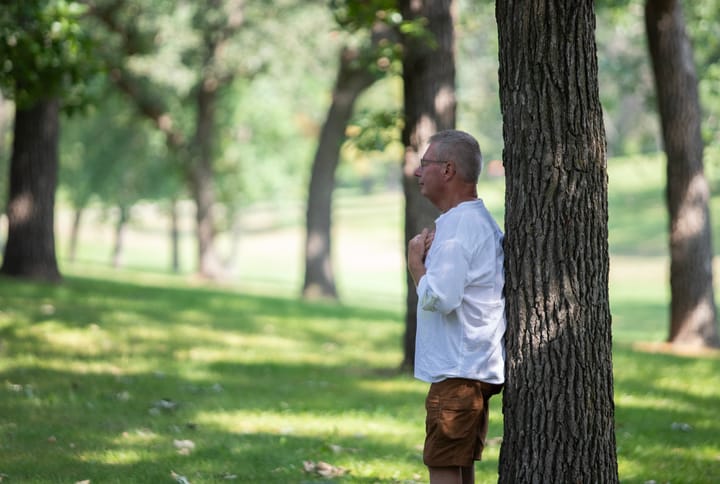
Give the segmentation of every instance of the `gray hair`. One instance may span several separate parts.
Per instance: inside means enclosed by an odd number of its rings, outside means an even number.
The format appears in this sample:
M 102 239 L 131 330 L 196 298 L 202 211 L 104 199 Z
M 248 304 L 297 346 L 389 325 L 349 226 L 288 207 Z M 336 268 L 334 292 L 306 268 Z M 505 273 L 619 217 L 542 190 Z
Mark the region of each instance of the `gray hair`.
M 463 131 L 457 130 L 445 130 L 436 133 L 429 138 L 429 143 L 434 144 L 435 155 L 442 161 L 454 161 L 458 172 L 464 180 L 470 183 L 477 183 L 482 167 L 482 155 L 478 141 L 471 135 Z

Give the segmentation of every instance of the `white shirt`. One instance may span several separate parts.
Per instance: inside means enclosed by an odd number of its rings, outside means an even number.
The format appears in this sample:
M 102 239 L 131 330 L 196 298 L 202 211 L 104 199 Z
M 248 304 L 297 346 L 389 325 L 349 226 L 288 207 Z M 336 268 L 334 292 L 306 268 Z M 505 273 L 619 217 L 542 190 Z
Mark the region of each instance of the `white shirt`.
M 480 199 L 462 203 L 437 217 L 434 239 L 425 261 L 426 273 L 420 280 L 417 287 L 418 300 L 415 363 L 415 377 L 426 382 L 438 382 L 451 377 L 466 378 L 496 384 L 504 383 L 504 369 L 505 351 L 503 339 L 506 326 L 504 310 L 503 233 Z

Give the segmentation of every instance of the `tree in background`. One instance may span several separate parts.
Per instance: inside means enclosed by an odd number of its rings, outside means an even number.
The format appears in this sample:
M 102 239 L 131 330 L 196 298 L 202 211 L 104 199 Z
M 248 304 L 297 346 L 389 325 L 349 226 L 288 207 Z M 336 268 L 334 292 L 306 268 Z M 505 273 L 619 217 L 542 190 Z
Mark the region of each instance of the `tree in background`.
M 63 194 L 74 210 L 74 219 L 70 236 L 68 260 L 73 261 L 75 257 L 82 213 L 91 201 L 98 201 L 107 208 L 113 207 L 117 213 L 115 246 L 112 252 L 112 265 L 117 267 L 122 264 L 124 227 L 129 222 L 132 206 L 141 199 L 162 202 L 181 193 L 181 180 L 176 166 L 167 158 L 168 151 L 161 134 L 152 128 L 144 118 L 139 120 L 131 105 L 111 86 L 105 86 L 103 102 L 88 108 L 84 116 L 77 116 L 63 121 L 64 128 L 60 146 L 63 162 L 60 168 L 60 182 Z M 177 244 L 173 243 L 172 260 L 178 259 Z
M 403 0 L 399 3 L 404 20 L 427 19 L 424 26 L 425 34 L 412 30 L 404 32 L 403 41 L 404 123 L 402 136 L 405 152 L 402 162 L 402 175 L 405 198 L 405 216 L 404 239 L 406 248 L 409 240 L 424 228 L 431 227 L 439 212 L 420 193 L 414 173 L 430 136 L 438 131 L 454 128 L 456 120 L 454 33 L 453 0 Z M 417 296 L 412 279 L 406 270 L 406 284 L 407 288 L 403 368 L 414 368 L 415 338 L 417 323 Z
M 280 0 L 276 2 L 244 2 L 240 0 L 206 0 L 199 2 L 180 0 L 99 0 L 93 3 L 91 11 L 106 33 L 105 53 L 112 81 L 135 105 L 138 112 L 152 121 L 166 138 L 171 157 L 175 159 L 196 205 L 196 238 L 198 242 L 198 272 L 207 277 L 226 276 L 236 253 L 234 240 L 229 260 L 221 260 L 216 242 L 217 232 L 225 225 L 233 227 L 233 241 L 239 232 L 237 221 L 247 194 L 245 204 L 262 193 L 265 198 L 288 199 L 287 185 L 305 164 L 304 142 L 298 143 L 298 134 L 287 130 L 315 131 L 314 120 L 308 119 L 307 106 L 318 91 L 313 87 L 308 92 L 308 69 L 314 72 L 326 53 L 315 44 L 324 46 L 317 23 L 325 17 L 317 17 L 317 10 L 327 10 L 320 5 L 294 0 Z M 225 224 L 216 210 L 222 203 L 231 222 Z M 295 89 L 292 97 L 275 90 Z M 266 81 L 271 74 L 276 77 L 272 83 Z
M 680 2 L 676 0 L 648 0 L 645 5 L 648 44 L 654 71 L 664 147 L 667 158 L 667 186 L 666 197 L 669 213 L 670 275 L 671 297 L 669 341 L 676 344 L 716 347 L 720 345 L 717 327 L 717 311 L 714 298 L 712 262 L 713 254 L 709 206 L 710 190 L 704 174 L 703 155 L 704 146 L 701 129 L 701 112 L 692 46 L 685 30 L 685 23 Z
M 5 94 L 15 99 L 16 109 L 10 171 L 8 213 L 8 235 L 1 272 L 7 275 L 53 281 L 61 279 L 56 259 L 54 231 L 54 210 L 58 171 L 59 112 L 62 108 L 71 109 L 81 102 L 84 83 L 92 69 L 89 38 L 79 26 L 78 21 L 82 9 L 77 3 L 58 0 L 29 0 L 21 2 L 12 2 L 0 9 L 0 58 L 4 60 L 0 73 L 0 86 Z
M 104 55 L 111 68 L 111 78 L 117 87 L 131 99 L 140 113 L 154 122 L 157 128 L 165 134 L 168 146 L 178 162 L 196 205 L 196 230 L 198 249 L 198 273 L 209 278 L 219 277 L 223 271 L 214 246 L 215 226 L 213 208 L 215 202 L 214 169 L 217 135 L 217 111 L 222 92 L 230 86 L 238 75 L 251 75 L 263 66 L 243 64 L 233 40 L 238 36 L 246 20 L 243 2 L 235 0 L 208 0 L 193 3 L 171 2 L 158 5 L 140 1 L 111 0 L 95 4 L 90 12 L 107 28 L 111 40 Z M 174 42 L 164 51 L 158 41 L 172 36 Z M 173 71 L 173 77 L 166 76 L 168 70 Z M 256 58 L 250 55 L 245 60 Z
M 503 404 L 504 434 L 501 450 L 499 478 L 502 483 L 541 482 L 618 482 L 614 427 L 611 319 L 608 294 L 608 208 L 606 146 L 599 95 L 593 2 L 569 0 L 557 2 L 498 0 L 495 14 L 499 31 L 500 97 L 503 116 L 504 160 L 506 176 L 505 255 L 507 332 L 506 336 L 507 364 Z
M 338 299 L 331 256 L 331 231 L 332 197 L 335 186 L 335 175 L 340 159 L 340 153 L 346 131 L 358 96 L 389 70 L 397 43 L 393 38 L 394 29 L 387 23 L 392 21 L 394 0 L 380 0 L 375 2 L 337 1 L 333 3 L 337 21 L 342 28 L 356 36 L 342 48 L 340 54 L 338 72 L 332 94 L 332 100 L 321 131 L 311 171 L 306 212 L 305 273 L 302 295 L 307 298 L 323 298 Z

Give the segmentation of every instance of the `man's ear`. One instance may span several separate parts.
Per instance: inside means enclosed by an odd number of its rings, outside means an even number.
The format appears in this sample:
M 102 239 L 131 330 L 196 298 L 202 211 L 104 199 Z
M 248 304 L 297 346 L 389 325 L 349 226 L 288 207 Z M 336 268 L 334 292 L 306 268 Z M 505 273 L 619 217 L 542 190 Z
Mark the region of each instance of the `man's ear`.
M 447 179 L 450 179 L 456 174 L 456 170 L 455 165 L 453 161 L 448 161 L 445 166 L 444 173 Z

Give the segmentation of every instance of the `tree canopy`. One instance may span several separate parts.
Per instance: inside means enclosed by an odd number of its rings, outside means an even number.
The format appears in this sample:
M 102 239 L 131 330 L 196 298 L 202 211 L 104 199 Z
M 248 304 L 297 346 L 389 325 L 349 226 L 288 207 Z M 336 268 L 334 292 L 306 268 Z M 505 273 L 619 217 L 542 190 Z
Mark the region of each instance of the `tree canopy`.
M 13 98 L 19 106 L 27 106 L 42 98 L 62 97 L 65 109 L 73 109 L 84 103 L 91 77 L 98 69 L 97 63 L 93 60 L 92 51 L 93 42 L 90 34 L 81 24 L 81 18 L 86 9 L 80 2 L 61 0 L 26 0 L 7 2 L 0 11 L 0 88 L 6 96 Z

